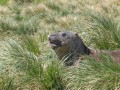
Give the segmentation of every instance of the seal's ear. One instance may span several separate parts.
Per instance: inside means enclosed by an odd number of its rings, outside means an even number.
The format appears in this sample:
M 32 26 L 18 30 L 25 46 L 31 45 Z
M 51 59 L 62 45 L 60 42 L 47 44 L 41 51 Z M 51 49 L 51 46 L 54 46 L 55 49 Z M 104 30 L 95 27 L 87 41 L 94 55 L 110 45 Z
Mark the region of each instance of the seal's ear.
M 76 34 L 74 35 L 79 36 L 77 32 L 74 33 Z

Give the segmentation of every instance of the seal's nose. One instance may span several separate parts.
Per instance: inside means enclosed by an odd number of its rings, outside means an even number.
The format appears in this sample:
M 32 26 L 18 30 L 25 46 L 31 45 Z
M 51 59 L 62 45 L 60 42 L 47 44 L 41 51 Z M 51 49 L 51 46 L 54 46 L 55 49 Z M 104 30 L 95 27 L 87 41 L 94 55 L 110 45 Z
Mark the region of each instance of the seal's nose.
M 50 39 L 50 35 L 48 35 L 48 39 Z
M 48 35 L 48 39 L 50 40 L 54 37 L 52 35 Z
M 48 35 L 48 39 L 51 40 L 56 40 L 56 36 L 54 35 Z
M 53 36 L 52 35 L 48 35 L 48 40 L 51 42 L 53 38 Z
M 49 34 L 48 39 L 51 44 L 51 42 L 52 41 Z
M 54 39 L 55 41 L 55 36 L 53 35 L 48 35 L 48 39 L 50 43 L 53 43 Z

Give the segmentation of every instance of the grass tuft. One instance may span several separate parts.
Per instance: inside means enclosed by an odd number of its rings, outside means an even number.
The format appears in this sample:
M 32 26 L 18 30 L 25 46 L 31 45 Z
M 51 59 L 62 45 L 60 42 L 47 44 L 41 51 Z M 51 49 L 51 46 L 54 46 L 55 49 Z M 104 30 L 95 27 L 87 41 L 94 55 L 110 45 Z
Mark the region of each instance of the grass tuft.
M 54 51 L 50 47 L 47 37 L 50 34 L 57 31 L 63 31 L 68 30 L 76 32 L 79 34 L 86 44 L 92 48 L 105 49 L 109 49 L 111 50 L 116 49 L 120 49 L 120 21 L 119 16 L 120 18 L 120 12 L 119 8 L 120 0 L 106 0 L 108 1 L 100 0 L 51 0 L 9 0 L 7 5 L 7 0 L 0 0 L 0 5 L 5 5 L 0 7 L 0 76 L 1 74 L 0 81 L 0 90 L 120 90 L 120 66 L 116 63 L 112 61 L 111 57 L 105 55 L 101 56 L 101 62 L 96 61 L 92 58 L 87 58 L 77 66 L 65 67 L 62 61 L 57 60 L 57 57 Z
M 92 21 L 91 25 L 92 23 L 92 27 L 91 27 L 94 31 L 95 34 L 93 38 L 92 39 L 92 40 L 99 49 L 116 49 L 120 48 L 119 46 L 120 42 L 120 35 L 119 22 L 118 22 L 113 18 L 106 15 L 103 15 L 99 13 L 91 13 L 90 16 Z
M 119 90 L 120 88 L 120 68 L 119 64 L 118 64 L 111 59 L 110 56 L 103 55 L 101 56 L 102 60 L 103 61 L 99 62 L 97 61 L 92 58 L 87 58 L 87 61 L 84 61 L 84 63 L 81 63 L 81 65 L 79 67 L 71 69 L 72 70 L 72 74 L 71 71 L 68 76 L 69 82 L 68 80 L 69 84 L 69 88 L 72 88 L 70 89 L 75 90 L 79 88 L 81 90 L 97 90 L 95 89 L 100 90 L 115 90 L 115 89 Z

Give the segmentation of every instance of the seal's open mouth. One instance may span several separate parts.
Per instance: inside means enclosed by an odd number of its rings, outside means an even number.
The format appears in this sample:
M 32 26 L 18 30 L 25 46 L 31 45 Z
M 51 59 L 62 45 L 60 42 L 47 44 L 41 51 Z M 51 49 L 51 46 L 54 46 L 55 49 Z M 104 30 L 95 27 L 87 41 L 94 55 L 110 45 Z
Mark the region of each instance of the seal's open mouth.
M 49 42 L 50 42 L 52 48 L 55 49 L 59 47 L 61 47 L 61 41 L 57 40 L 53 40 L 49 38 Z

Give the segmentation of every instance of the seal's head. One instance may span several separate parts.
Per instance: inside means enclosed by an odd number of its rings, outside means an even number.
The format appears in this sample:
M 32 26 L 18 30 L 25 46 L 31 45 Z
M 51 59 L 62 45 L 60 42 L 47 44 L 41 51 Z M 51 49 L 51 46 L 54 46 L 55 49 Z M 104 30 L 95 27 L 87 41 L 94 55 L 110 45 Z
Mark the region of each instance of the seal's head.
M 88 54 L 90 53 L 89 49 L 85 46 L 82 40 L 77 33 L 70 31 L 64 31 L 62 32 L 57 32 L 48 36 L 49 41 L 52 48 L 56 53 L 58 55 L 59 59 L 62 59 L 66 57 L 66 56 L 68 57 L 67 61 L 69 60 L 77 57 L 81 54 Z
M 74 34 L 75 36 L 75 33 L 67 31 L 63 31 L 65 32 L 59 32 L 52 34 L 48 36 L 49 40 L 50 43 L 52 48 L 55 50 L 59 48 L 65 47 L 65 45 L 68 45 L 71 41 L 72 37 L 75 37 Z

